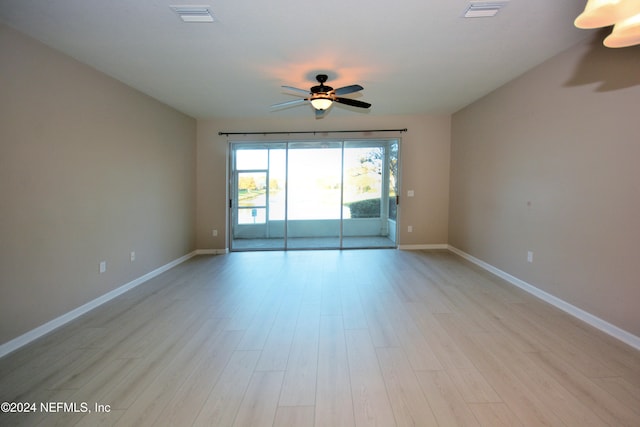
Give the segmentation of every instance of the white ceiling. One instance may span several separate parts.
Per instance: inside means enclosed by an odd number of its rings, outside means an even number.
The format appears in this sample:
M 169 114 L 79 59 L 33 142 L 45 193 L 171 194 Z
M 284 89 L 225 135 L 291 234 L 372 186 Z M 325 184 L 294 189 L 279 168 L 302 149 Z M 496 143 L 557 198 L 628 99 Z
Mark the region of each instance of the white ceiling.
M 493 18 L 462 19 L 469 0 L 401 0 L 394 2 L 378 0 L 271 0 L 263 2 L 254 0 L 0 0 L 0 20 L 17 29 L 191 116 L 198 118 L 293 117 L 313 115 L 310 105 L 274 111 L 269 105 L 297 98 L 280 87 L 286 85 L 307 89 L 314 84 L 314 76 L 321 71 L 329 75 L 329 84 L 335 88 L 356 83 L 365 87 L 354 97 L 373 104 L 369 112 L 342 106 L 334 107 L 327 116 L 363 114 L 375 115 L 452 113 L 590 35 L 589 31 L 574 29 L 573 20 L 584 8 L 585 0 L 512 0 Z M 184 24 L 169 5 L 210 5 L 219 21 L 211 24 Z

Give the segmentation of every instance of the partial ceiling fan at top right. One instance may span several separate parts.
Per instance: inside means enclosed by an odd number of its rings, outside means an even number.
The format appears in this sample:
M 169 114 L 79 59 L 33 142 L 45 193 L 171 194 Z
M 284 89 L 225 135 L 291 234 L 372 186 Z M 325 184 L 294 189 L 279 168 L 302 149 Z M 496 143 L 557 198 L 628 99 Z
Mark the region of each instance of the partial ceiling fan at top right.
M 610 26 L 614 26 L 612 33 L 604 39 L 604 45 L 611 48 L 618 48 L 631 46 L 640 44 L 640 0 L 588 0 L 584 11 L 575 19 L 574 24 L 577 28 L 590 29 Z

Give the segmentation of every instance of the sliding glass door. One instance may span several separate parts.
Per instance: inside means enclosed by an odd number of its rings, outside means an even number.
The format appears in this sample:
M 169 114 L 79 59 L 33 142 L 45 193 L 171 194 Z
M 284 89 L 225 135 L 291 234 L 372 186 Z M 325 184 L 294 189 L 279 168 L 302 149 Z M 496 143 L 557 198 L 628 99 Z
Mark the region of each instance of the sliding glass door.
M 288 145 L 288 174 L 289 178 L 287 220 L 287 247 L 293 249 L 322 248 L 340 248 L 340 226 L 342 206 L 341 199 L 342 147 L 340 142 L 328 142 L 321 144 L 314 142 L 295 142 Z
M 398 141 L 394 140 L 372 140 L 368 141 L 299 141 L 272 143 L 231 143 L 231 250 L 262 250 L 344 248 L 395 247 Z
M 232 248 L 239 250 L 256 250 L 281 249 L 285 248 L 286 182 L 286 144 L 269 144 L 268 146 L 253 144 L 249 146 L 237 146 L 232 152 L 233 173 L 231 182 L 233 183 L 230 202 L 231 212 L 231 226 Z
M 343 204 L 347 209 L 343 218 L 342 247 L 356 247 L 367 246 L 373 247 L 388 246 L 390 241 L 395 246 L 395 233 L 396 225 L 395 210 L 390 210 L 390 200 L 394 205 L 396 201 L 395 185 L 397 173 L 390 168 L 391 164 L 397 164 L 397 141 L 382 141 L 377 143 L 364 141 L 344 141 L 343 191 Z

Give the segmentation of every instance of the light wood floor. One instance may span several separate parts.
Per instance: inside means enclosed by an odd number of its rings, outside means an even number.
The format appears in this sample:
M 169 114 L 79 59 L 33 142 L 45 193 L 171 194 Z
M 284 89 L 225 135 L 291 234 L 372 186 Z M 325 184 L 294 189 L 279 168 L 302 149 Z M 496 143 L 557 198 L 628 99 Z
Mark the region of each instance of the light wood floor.
M 640 353 L 601 333 L 446 252 L 410 252 L 394 250 L 357 250 L 349 251 L 253 252 L 197 257 L 152 280 L 32 344 L 0 360 L 0 401 L 87 403 L 92 410 L 95 403 L 111 406 L 109 413 L 0 414 L 0 425 L 245 426 L 521 426 L 640 426 Z

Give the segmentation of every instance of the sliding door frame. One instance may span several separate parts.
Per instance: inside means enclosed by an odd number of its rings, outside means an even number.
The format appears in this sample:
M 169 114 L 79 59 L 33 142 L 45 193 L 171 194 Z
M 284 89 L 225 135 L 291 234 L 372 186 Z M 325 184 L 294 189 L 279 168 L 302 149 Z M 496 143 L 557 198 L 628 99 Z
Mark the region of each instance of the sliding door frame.
M 398 203 L 395 219 L 389 218 L 390 183 L 391 168 L 390 163 L 391 148 L 394 143 L 397 147 L 396 160 L 397 164 L 396 183 L 396 201 L 400 197 L 400 161 L 401 137 L 372 137 L 370 138 L 323 138 L 257 141 L 247 140 L 229 140 L 228 145 L 228 175 L 229 179 L 228 186 L 229 192 L 228 237 L 230 251 L 259 250 L 291 250 L 314 249 L 347 249 L 344 244 L 345 232 L 345 220 L 343 211 L 345 198 L 345 151 L 351 143 L 363 147 L 383 147 L 383 164 L 381 172 L 380 220 L 387 221 L 387 237 L 392 238 L 393 244 L 388 246 L 353 246 L 359 249 L 380 247 L 393 248 L 398 248 L 398 234 L 400 222 L 400 208 Z M 299 143 L 321 148 L 333 143 L 339 144 L 341 155 L 340 190 L 340 207 L 338 245 L 327 247 L 298 247 L 292 248 L 289 244 L 290 231 L 289 226 L 290 155 L 291 146 Z M 271 247 L 254 248 L 248 247 L 236 247 L 236 227 L 241 226 L 238 222 L 237 216 L 238 204 L 238 177 L 240 173 L 249 172 L 266 172 L 267 180 L 265 198 L 265 239 L 273 238 L 278 239 L 282 238 L 282 244 Z M 267 149 L 267 158 L 271 160 L 271 149 L 285 149 L 284 188 L 284 215 L 281 236 L 270 233 L 270 222 L 276 222 L 281 220 L 270 221 L 270 163 L 265 169 L 245 170 L 236 170 L 236 154 L 239 149 L 257 149 Z

